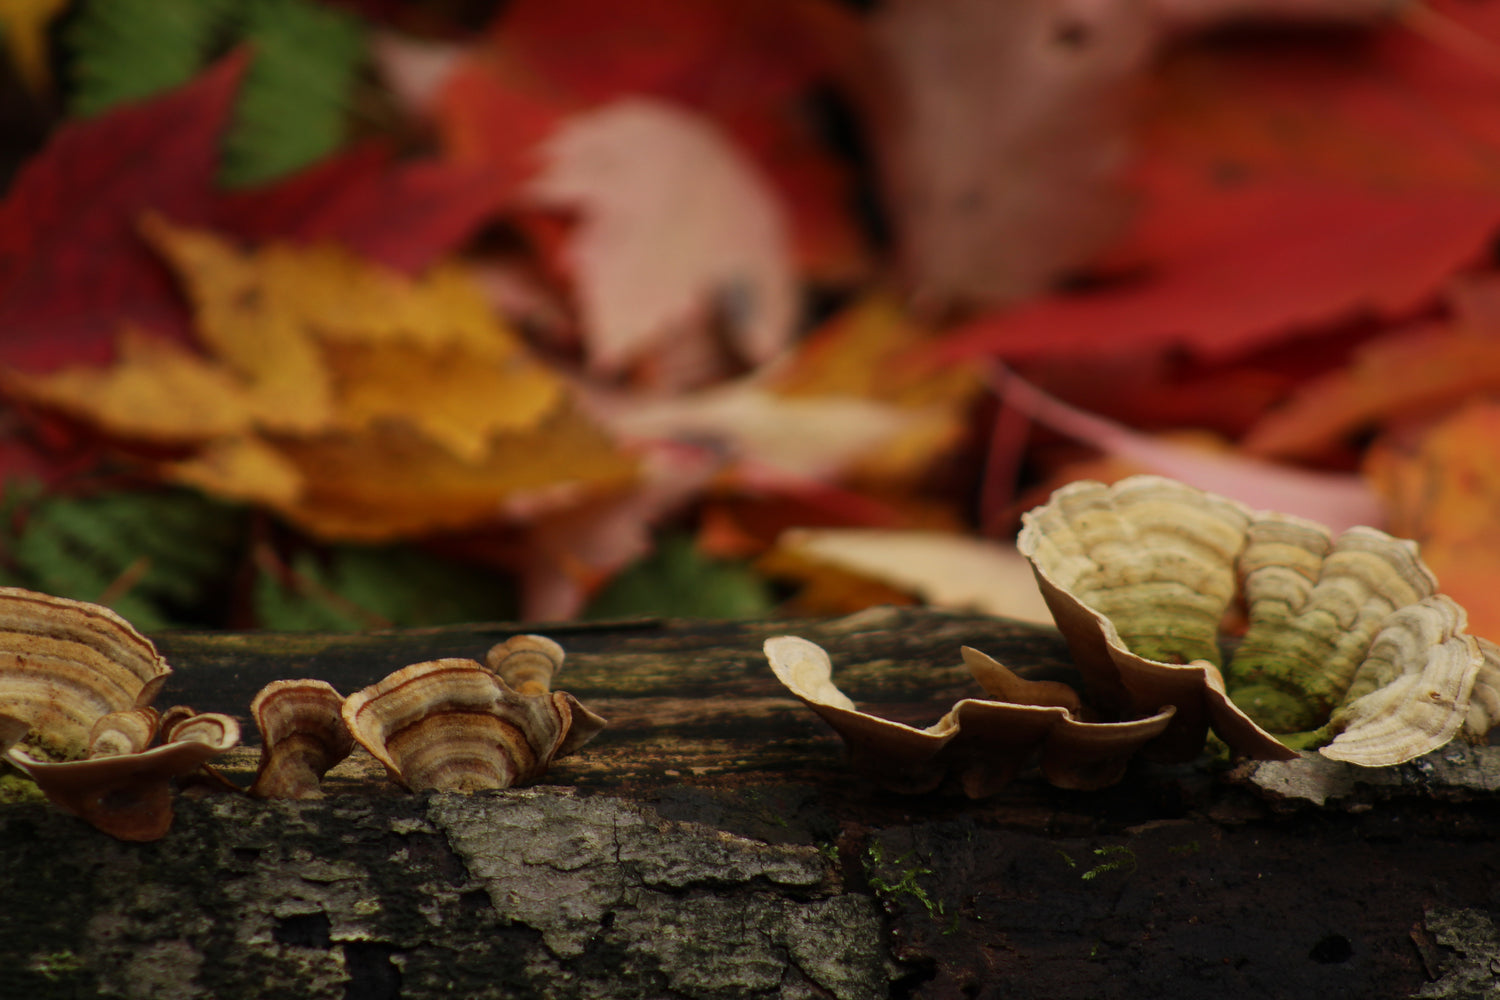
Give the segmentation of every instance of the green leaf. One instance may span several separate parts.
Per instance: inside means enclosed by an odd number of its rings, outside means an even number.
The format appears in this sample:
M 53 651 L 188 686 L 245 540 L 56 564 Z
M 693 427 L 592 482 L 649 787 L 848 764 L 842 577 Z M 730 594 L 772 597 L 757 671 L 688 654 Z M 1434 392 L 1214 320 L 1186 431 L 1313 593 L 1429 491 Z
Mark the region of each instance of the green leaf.
M 223 37 L 233 0 L 92 0 L 80 6 L 64 37 L 71 56 L 71 114 L 90 117 L 122 102 L 142 99 L 187 82 L 199 71 Z
M 516 603 L 510 582 L 497 574 L 448 561 L 411 547 L 375 548 L 344 546 L 321 553 L 302 551 L 293 558 L 287 579 L 262 571 L 255 580 L 255 614 L 262 627 L 286 631 L 351 631 L 380 627 L 407 627 L 514 618 Z
M 120 492 L 88 497 L 44 496 L 32 488 L 7 485 L 0 511 L 7 512 L 0 535 L 5 543 L 4 582 L 59 596 L 107 604 L 142 630 L 181 624 L 202 624 L 216 617 L 211 607 L 241 555 L 244 513 L 188 492 Z
M 359 22 L 349 15 L 301 0 L 248 0 L 241 6 L 241 32 L 256 53 L 237 103 L 235 118 L 227 137 L 221 179 L 227 186 L 247 186 L 269 181 L 311 164 L 337 149 L 345 140 L 352 92 L 365 56 L 364 38 Z
M 642 616 L 726 618 L 760 617 L 771 611 L 775 603 L 767 584 L 744 564 L 704 557 L 687 535 L 669 535 L 660 540 L 655 552 L 620 573 L 590 604 L 584 615 L 590 618 L 612 618 Z
M 89 0 L 80 7 L 64 37 L 71 57 L 71 113 L 81 116 L 95 115 L 123 102 L 142 99 L 189 81 L 217 54 L 233 44 L 247 43 L 254 52 L 225 138 L 220 180 L 228 186 L 247 186 L 270 181 L 311 164 L 338 149 L 345 140 L 352 95 L 367 52 L 361 22 L 352 15 L 306 0 Z

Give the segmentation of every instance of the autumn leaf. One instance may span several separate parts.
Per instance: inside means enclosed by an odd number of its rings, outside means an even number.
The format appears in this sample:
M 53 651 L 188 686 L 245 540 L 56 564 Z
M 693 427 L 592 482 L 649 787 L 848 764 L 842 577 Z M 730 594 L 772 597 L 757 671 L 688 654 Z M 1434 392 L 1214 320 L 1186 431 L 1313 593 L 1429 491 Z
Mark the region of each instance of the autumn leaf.
M 518 508 L 529 520 L 537 509 L 568 506 L 596 492 L 623 489 L 633 481 L 636 463 L 610 438 L 574 410 L 565 406 L 525 432 L 491 434 L 484 453 L 473 461 L 463 460 L 404 422 L 382 422 L 361 433 L 338 432 L 275 438 L 244 437 L 215 440 L 193 459 L 166 465 L 165 478 L 225 498 L 265 505 L 315 537 L 339 541 L 382 542 L 509 520 Z
M 1303 383 L 1281 406 L 1268 412 L 1246 435 L 1242 447 L 1256 455 L 1287 458 L 1318 457 L 1358 434 L 1431 418 L 1461 401 L 1500 390 L 1500 328 L 1465 311 L 1466 296 L 1458 296 L 1452 321 L 1398 328 L 1368 340 L 1356 350 L 1348 366 Z
M 744 378 L 676 396 L 591 391 L 586 397 L 598 417 L 627 440 L 680 442 L 714 450 L 734 475 L 765 490 L 780 479 L 788 489 L 853 480 L 908 486 L 954 445 L 963 432 L 967 407 L 982 388 L 972 368 L 933 366 L 918 350 L 928 342 L 927 331 L 906 319 L 889 299 L 874 296 L 834 317 L 776 364 Z
M 838 6 L 815 0 L 729 0 L 710 4 L 691 0 L 649 0 L 626 7 L 596 0 L 521 0 L 508 4 L 490 27 L 491 37 L 534 73 L 552 79 L 589 102 L 604 102 L 627 92 L 654 94 L 719 115 L 745 108 L 761 111 L 802 92 L 810 83 L 828 74 L 830 64 L 848 56 L 843 50 L 857 31 L 857 23 Z
M 860 80 L 870 76 L 870 55 L 857 19 L 840 6 L 816 0 L 755 0 L 708 4 L 692 0 L 657 0 L 627 9 L 593 0 L 507 4 L 488 31 L 488 43 L 456 55 L 451 63 L 412 51 L 387 54 L 383 61 L 413 113 L 432 115 L 449 154 L 463 163 L 489 165 L 497 197 L 510 196 L 539 166 L 535 147 L 565 119 L 630 96 L 656 98 L 682 110 L 700 113 L 726 133 L 789 207 L 788 239 L 798 265 L 820 281 L 852 281 L 870 268 L 864 237 L 850 210 L 856 198 L 851 177 L 833 156 L 808 107 L 813 92 L 833 79 Z
M 1227 451 L 1187 446 L 1163 437 L 1144 434 L 1056 400 L 1012 373 L 1001 372 L 995 389 L 1005 403 L 1018 409 L 1021 413 L 1075 439 L 1085 441 L 1114 458 L 1238 500 L 1253 507 L 1291 513 L 1329 525 L 1335 532 L 1356 524 L 1379 525 L 1384 514 L 1366 484 L 1355 475 L 1299 469 Z
M 152 101 L 122 108 L 91 120 L 64 124 L 18 174 L 0 209 L 0 363 L 28 371 L 48 370 L 64 364 L 98 364 L 109 360 L 114 336 L 123 323 L 133 323 L 183 340 L 186 335 L 186 317 L 160 264 L 141 243 L 135 227 L 141 213 L 155 208 L 183 224 L 201 224 L 212 216 L 216 197 L 210 181 L 217 167 L 217 144 L 247 61 L 242 53 L 225 58 L 190 84 Z
M 493 314 L 461 266 L 438 266 L 416 280 L 352 256 L 339 248 L 266 246 L 246 252 L 215 235 L 153 219 L 145 225 L 150 238 L 180 274 L 192 300 L 202 353 L 138 333 L 123 338 L 120 361 L 111 367 L 78 366 L 43 375 L 10 374 L 6 386 L 15 395 L 67 413 L 127 442 L 193 444 L 199 453 L 166 465 L 168 478 L 232 499 L 263 504 L 324 538 L 379 540 L 504 518 L 508 501 L 560 489 L 586 492 L 600 483 L 616 489 L 632 477 L 634 462 L 568 404 L 560 380 L 537 362 Z
M 1015 359 L 1149 351 L 1181 346 L 1205 360 L 1227 360 L 1313 328 L 1361 316 L 1400 319 L 1425 303 L 1454 271 L 1479 261 L 1500 221 L 1500 185 L 1476 165 L 1492 162 L 1496 148 L 1492 129 L 1434 127 L 1453 111 L 1469 126 L 1477 94 L 1494 94 L 1495 78 L 1477 63 L 1412 57 L 1432 44 L 1397 26 L 1378 33 L 1368 56 L 1344 60 L 1266 43 L 1251 57 L 1205 48 L 1194 71 L 1165 76 L 1143 135 L 1144 161 L 1132 172 L 1144 206 L 1135 226 L 1110 252 L 1102 288 L 1036 300 L 1005 314 L 983 317 L 954 333 L 954 353 L 989 352 Z M 1220 63 L 1253 63 L 1255 72 L 1206 73 Z M 1302 84 L 1291 98 L 1283 79 L 1290 58 L 1292 77 Z
M 1099 23 L 1082 27 L 1100 42 L 1085 49 L 1072 47 L 1057 22 L 1072 17 L 1045 0 L 1025 0 L 999 5 L 979 0 L 902 0 L 883 7 L 871 29 L 889 68 L 894 96 L 866 109 L 881 159 L 886 199 L 898 231 L 902 267 L 917 299 L 934 303 L 1007 301 L 1037 290 L 1059 272 L 1101 249 L 1125 222 L 1127 204 L 1118 176 L 1126 150 L 1131 78 L 1144 70 L 1154 37 L 1153 27 L 1136 5 L 1099 5 Z
M 850 479 L 861 482 L 879 482 L 904 488 L 931 468 L 937 457 L 952 451 L 966 431 L 969 409 L 983 392 L 983 379 L 975 366 L 963 364 L 935 365 L 924 349 L 934 341 L 934 333 L 911 318 L 893 298 L 877 293 L 855 303 L 813 331 L 781 365 L 766 374 L 767 384 L 783 399 L 847 398 L 862 399 L 887 405 L 906 417 L 906 426 L 847 471 Z
M 158 259 L 138 234 L 140 218 L 152 210 L 180 225 L 216 225 L 249 237 L 335 242 L 398 268 L 419 270 L 466 237 L 495 206 L 479 172 L 425 160 L 396 163 L 379 147 L 362 147 L 272 187 L 227 196 L 215 188 L 219 143 L 247 61 L 243 53 L 227 57 L 184 87 L 150 100 L 62 126 L 18 175 L 0 207 L 0 365 L 30 372 L 109 361 L 119 327 L 129 323 L 186 344 L 189 320 Z
M 875 55 L 859 19 L 843 5 L 819 0 L 727 0 L 710 4 L 694 0 L 657 0 L 625 6 L 597 0 L 524 0 L 506 5 L 489 30 L 500 57 L 513 61 L 517 71 L 577 100 L 579 108 L 601 105 L 631 94 L 654 97 L 703 114 L 733 138 L 790 208 L 789 235 L 799 266 L 818 280 L 849 280 L 863 275 L 869 266 L 862 236 L 850 212 L 854 199 L 851 179 L 837 164 L 808 107 L 811 95 L 832 85 L 858 85 L 875 75 Z
M 1140 142 L 1136 121 L 1149 70 L 1160 47 L 1189 30 L 1212 27 L 1217 19 L 1371 20 L 1386 13 L 1381 4 L 1367 0 L 1295 3 L 1087 4 L 1021 0 L 998 5 L 980 0 L 900 0 L 880 6 L 871 30 L 890 76 L 885 89 L 865 97 L 865 117 L 876 140 L 889 210 L 899 237 L 899 259 L 914 295 L 933 309 L 1012 303 L 1043 290 L 1102 251 L 1123 229 L 1133 203 L 1123 175 Z
M 889 405 L 870 400 L 838 396 L 786 398 L 747 380 L 687 395 L 655 399 L 623 398 L 606 403 L 600 395 L 593 396 L 593 411 L 626 440 L 695 442 L 719 453 L 726 464 L 748 463 L 758 468 L 758 478 L 765 483 L 780 475 L 792 480 L 822 481 L 834 478 L 910 429 L 917 419 Z
M 229 27 L 233 0 L 99 0 L 78 5 L 65 36 L 70 79 L 69 102 L 71 114 L 85 119 L 123 103 L 143 100 L 189 82 L 203 67 Z
M 255 421 L 257 407 L 237 375 L 174 341 L 128 326 L 118 335 L 116 364 L 108 367 L 72 366 L 41 375 L 0 371 L 0 383 L 11 396 L 90 420 L 110 433 L 164 445 L 206 440 L 244 430 Z
M 757 173 L 708 122 L 659 102 L 629 98 L 569 120 L 541 149 L 546 164 L 528 188 L 530 197 L 542 205 L 578 212 L 580 219 L 563 252 L 576 289 L 591 369 L 610 375 L 674 337 L 704 338 L 717 314 L 742 359 L 754 365 L 770 360 L 789 341 L 796 318 L 796 295 L 780 205 Z
M 1388 507 L 1390 532 L 1420 542 L 1422 558 L 1437 576 L 1441 590 L 1467 609 L 1470 633 L 1492 638 L 1500 637 L 1500 523 L 1494 514 L 1500 507 L 1500 405 L 1489 399 L 1475 399 L 1431 428 L 1422 438 L 1409 444 L 1393 441 L 1378 443 L 1367 456 L 1365 468 L 1371 482 Z
M 1478 261 L 1500 220 L 1500 193 L 1382 193 L 1313 182 L 1240 185 L 1222 192 L 1198 189 L 1190 176 L 1163 173 L 1159 187 L 1176 189 L 1172 216 L 1162 218 L 1162 233 L 1140 236 L 1158 249 L 1149 274 L 1090 293 L 1039 299 L 1003 314 L 985 316 L 955 331 L 947 347 L 951 357 L 990 352 L 1013 359 L 1150 351 L 1182 346 L 1208 361 L 1225 361 L 1318 324 L 1328 324 L 1371 313 L 1384 318 L 1400 318 L 1424 303 L 1458 268 Z
M 1016 550 L 1014 545 L 942 532 L 847 529 L 797 529 L 785 532 L 768 558 L 770 565 L 788 568 L 801 563 L 801 572 L 794 574 L 829 591 L 834 582 L 819 577 L 831 568 L 918 596 L 929 605 L 978 612 L 1046 624 L 1053 620 L 1037 587 L 1030 564 Z
M 434 159 L 397 160 L 385 145 L 369 141 L 271 185 L 224 194 L 216 215 L 223 229 L 251 241 L 278 240 L 305 244 L 336 243 L 370 260 L 411 274 L 426 268 L 470 237 L 496 210 L 499 204 L 486 169 Z

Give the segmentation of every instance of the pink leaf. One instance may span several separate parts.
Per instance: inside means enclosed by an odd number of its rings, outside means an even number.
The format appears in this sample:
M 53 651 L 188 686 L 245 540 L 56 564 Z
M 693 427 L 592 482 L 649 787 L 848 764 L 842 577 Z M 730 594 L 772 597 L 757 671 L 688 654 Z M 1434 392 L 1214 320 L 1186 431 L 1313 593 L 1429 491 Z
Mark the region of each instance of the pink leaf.
M 581 219 L 564 251 L 577 287 L 590 363 L 599 372 L 617 372 L 673 335 L 710 338 L 714 312 L 720 312 L 743 359 L 755 364 L 771 359 L 788 341 L 796 319 L 796 290 L 781 207 L 758 173 L 705 119 L 657 100 L 625 99 L 570 119 L 542 148 L 546 165 L 529 190 L 539 204 L 576 211 Z
M 1321 522 L 1336 532 L 1357 524 L 1378 526 L 1384 521 L 1383 507 L 1363 479 L 1358 476 L 1307 471 L 1238 455 L 1213 453 L 1164 442 L 1059 401 L 1017 376 L 1001 369 L 994 390 L 1007 404 L 1056 431 L 1088 443 L 1113 456 L 1133 461 L 1152 471 L 1210 491 L 1234 498 L 1256 508 L 1289 513 Z

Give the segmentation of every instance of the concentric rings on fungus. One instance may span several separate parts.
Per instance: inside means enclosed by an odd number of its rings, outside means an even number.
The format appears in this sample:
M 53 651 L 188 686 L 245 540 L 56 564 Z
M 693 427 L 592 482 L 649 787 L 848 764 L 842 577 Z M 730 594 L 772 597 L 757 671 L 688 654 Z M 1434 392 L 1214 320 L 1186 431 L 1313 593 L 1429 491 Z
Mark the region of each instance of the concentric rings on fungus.
M 517 637 L 490 650 L 491 670 L 469 659 L 451 658 L 410 665 L 347 698 L 342 708 L 343 718 L 354 738 L 385 766 L 392 779 L 414 791 L 431 790 L 468 792 L 509 787 L 539 780 L 554 759 L 579 749 L 602 729 L 606 722 L 565 692 L 550 692 L 550 679 L 562 661 L 562 648 L 547 638 Z M 511 677 L 533 694 L 519 693 L 502 678 Z

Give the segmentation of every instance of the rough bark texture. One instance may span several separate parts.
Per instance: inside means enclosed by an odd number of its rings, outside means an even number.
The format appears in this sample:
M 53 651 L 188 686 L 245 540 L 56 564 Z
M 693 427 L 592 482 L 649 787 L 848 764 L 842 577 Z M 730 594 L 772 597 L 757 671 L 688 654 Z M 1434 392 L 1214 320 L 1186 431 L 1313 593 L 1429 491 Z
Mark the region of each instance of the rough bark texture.
M 946 794 L 894 797 L 849 774 L 832 733 L 777 685 L 758 650 L 766 635 L 800 633 L 832 651 L 838 683 L 858 701 L 881 702 L 891 716 L 927 725 L 972 688 L 957 652 L 970 643 L 1035 676 L 1066 674 L 1066 652 L 1055 632 L 984 618 L 903 609 L 822 622 L 701 623 L 649 622 L 545 630 L 570 650 L 560 684 L 612 722 L 579 756 L 556 762 L 545 786 L 469 796 L 405 794 L 384 781 L 367 757 L 341 766 L 320 803 L 256 802 L 234 794 L 179 798 L 173 831 L 156 844 L 121 844 L 42 803 L 0 805 L 0 997 L 258 998 L 599 997 L 1007 997 L 1499 997 L 1497 752 L 1453 747 L 1401 768 L 1366 771 L 1316 759 L 1275 766 L 1136 765 L 1121 786 L 1095 793 L 1061 792 L 1027 776 L 982 803 Z M 449 655 L 476 656 L 515 628 L 501 626 L 359 636 L 171 634 L 157 639 L 177 672 L 160 701 L 244 715 L 255 690 L 274 677 L 322 676 L 347 693 L 407 663 Z M 257 756 L 253 747 L 231 756 L 229 776 L 247 785 Z

